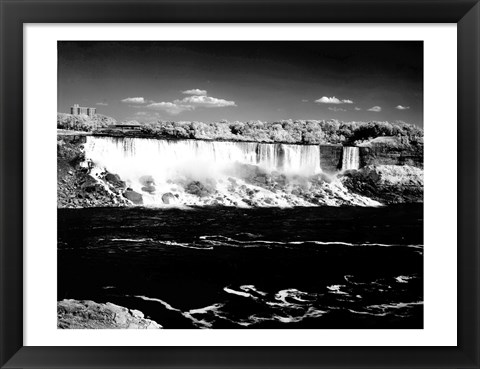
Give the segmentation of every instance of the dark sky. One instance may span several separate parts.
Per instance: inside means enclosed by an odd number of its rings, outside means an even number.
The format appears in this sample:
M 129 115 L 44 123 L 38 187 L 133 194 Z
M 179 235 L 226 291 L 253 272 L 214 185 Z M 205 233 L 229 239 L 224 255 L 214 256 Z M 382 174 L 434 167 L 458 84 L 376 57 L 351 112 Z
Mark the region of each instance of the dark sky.
M 87 42 L 69 41 L 58 43 L 58 112 L 68 112 L 71 104 L 96 107 L 98 112 L 122 120 L 195 120 L 208 122 L 224 119 L 231 121 L 297 119 L 336 119 L 346 121 L 392 121 L 399 120 L 423 126 L 423 42 L 329 41 L 300 42 L 294 41 L 218 42 L 214 41 L 144 42 Z

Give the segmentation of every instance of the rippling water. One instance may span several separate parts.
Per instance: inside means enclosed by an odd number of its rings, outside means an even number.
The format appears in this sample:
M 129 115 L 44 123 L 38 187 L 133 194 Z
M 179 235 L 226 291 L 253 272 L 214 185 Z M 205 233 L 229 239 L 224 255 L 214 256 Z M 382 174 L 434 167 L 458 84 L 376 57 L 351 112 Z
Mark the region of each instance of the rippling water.
M 423 204 L 413 204 L 374 208 L 344 207 L 238 209 L 217 207 L 213 208 L 169 209 L 126 208 L 58 209 L 58 298 L 89 299 L 98 302 L 110 302 L 140 310 L 166 328 L 423 328 Z

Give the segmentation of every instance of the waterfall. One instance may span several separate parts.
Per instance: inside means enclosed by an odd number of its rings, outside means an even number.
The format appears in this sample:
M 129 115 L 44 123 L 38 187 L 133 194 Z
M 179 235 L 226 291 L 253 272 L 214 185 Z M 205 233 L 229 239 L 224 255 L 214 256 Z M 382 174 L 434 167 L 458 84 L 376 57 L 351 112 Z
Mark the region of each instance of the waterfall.
M 256 175 L 256 167 L 260 168 L 267 172 L 275 171 L 289 175 L 297 175 L 308 176 L 321 172 L 320 165 L 320 153 L 318 145 L 303 145 L 273 144 L 238 142 L 224 142 L 193 140 L 165 140 L 133 138 L 98 137 L 88 136 L 85 148 L 85 158 L 93 163 L 98 172 L 105 170 L 111 173 L 117 174 L 126 182 L 127 186 L 138 192 L 143 192 L 145 200 L 145 191 L 150 190 L 151 182 L 155 184 L 155 195 L 170 192 L 177 185 L 181 187 L 193 181 L 199 181 L 203 183 L 228 183 L 227 178 L 232 177 L 243 179 L 247 176 Z M 149 203 L 157 203 L 162 200 L 153 197 Z M 247 164 L 253 167 L 238 166 L 238 164 Z
M 148 174 L 167 179 L 174 172 L 190 172 L 194 175 L 197 171 L 205 175 L 218 173 L 236 163 L 256 165 L 268 171 L 278 171 L 290 174 L 312 175 L 321 172 L 320 165 L 320 154 L 318 145 L 300 145 L 210 141 L 192 140 L 163 140 L 136 138 L 93 137 L 89 136 L 85 147 L 86 157 L 97 165 L 105 168 L 110 172 L 119 174 L 122 178 L 131 176 Z
M 172 172 L 200 172 L 206 175 L 217 173 L 236 163 L 256 165 L 267 171 L 278 171 L 290 174 L 312 175 L 321 172 L 320 165 L 320 154 L 318 145 L 300 145 L 210 141 L 192 140 L 163 140 L 136 138 L 95 137 L 89 136 L 85 147 L 86 157 L 98 166 L 102 166 L 111 172 L 128 177 L 138 174 L 148 174 L 168 178 Z
M 342 170 L 359 169 L 360 165 L 359 152 L 359 148 L 357 147 L 349 147 L 345 146 L 344 148 L 343 146 L 342 161 Z

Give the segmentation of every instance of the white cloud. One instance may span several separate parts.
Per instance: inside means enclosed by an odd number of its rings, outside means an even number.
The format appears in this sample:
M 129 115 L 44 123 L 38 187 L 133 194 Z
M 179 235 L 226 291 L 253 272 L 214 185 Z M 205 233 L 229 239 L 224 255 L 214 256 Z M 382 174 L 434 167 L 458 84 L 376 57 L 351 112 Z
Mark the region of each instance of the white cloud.
M 189 105 L 178 104 L 175 102 L 161 102 L 157 103 L 152 103 L 146 106 L 149 108 L 156 110 L 161 110 L 166 112 L 172 115 L 176 115 L 184 111 L 193 110 L 194 110 L 194 107 Z
M 407 106 L 398 105 L 397 107 L 396 105 L 396 109 L 400 110 L 404 110 L 411 109 L 409 108 L 411 107 Z
M 96 105 L 99 106 L 108 106 L 108 103 L 102 102 L 97 102 Z
M 331 104 L 353 104 L 353 102 L 352 100 L 344 99 L 346 100 L 341 100 L 335 97 L 328 97 L 324 96 L 321 98 L 314 101 L 318 103 Z
M 145 104 L 146 102 L 144 98 L 142 97 L 129 97 L 122 100 L 121 101 L 125 103 L 140 104 Z
M 354 110 L 358 111 L 363 110 L 359 107 L 355 107 Z
M 121 101 L 137 104 L 149 104 L 145 106 L 140 106 L 130 105 L 133 107 L 147 108 L 153 110 L 159 110 L 167 112 L 168 114 L 175 115 L 179 114 L 185 111 L 191 111 L 197 108 L 215 108 L 236 106 L 235 102 L 213 97 L 206 96 L 207 91 L 196 89 L 184 91 L 181 93 L 192 95 L 183 98 L 165 102 L 157 102 L 145 100 L 143 97 L 125 99 Z M 137 115 L 142 115 L 140 111 Z
M 336 112 L 346 111 L 346 109 L 334 107 L 328 107 L 329 110 Z
M 375 106 L 367 110 L 370 111 L 374 112 L 378 112 L 382 111 L 382 109 L 380 106 Z
M 190 105 L 196 107 L 204 107 L 208 108 L 221 107 L 236 106 L 235 102 L 217 98 L 213 97 L 204 96 L 200 96 L 194 95 L 196 96 L 190 96 L 185 98 L 181 100 L 175 100 L 174 103 L 179 104 L 185 104 Z
M 325 96 L 319 99 L 318 99 L 314 101 L 318 103 L 333 104 L 341 104 L 341 101 L 335 97 L 327 97 Z
M 193 95 L 205 96 L 207 95 L 207 91 L 205 90 L 195 89 L 192 89 L 181 92 L 184 94 Z

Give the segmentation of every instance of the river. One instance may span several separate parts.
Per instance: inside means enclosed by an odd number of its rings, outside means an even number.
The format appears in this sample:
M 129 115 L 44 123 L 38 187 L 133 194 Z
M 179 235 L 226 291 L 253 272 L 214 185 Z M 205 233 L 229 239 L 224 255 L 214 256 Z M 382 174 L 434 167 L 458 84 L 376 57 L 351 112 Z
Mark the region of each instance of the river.
M 109 302 L 140 311 L 166 328 L 423 328 L 423 203 L 374 208 L 357 207 L 236 208 L 232 207 L 202 207 L 159 209 L 142 207 L 118 208 L 58 209 L 58 301 L 67 298 Z

